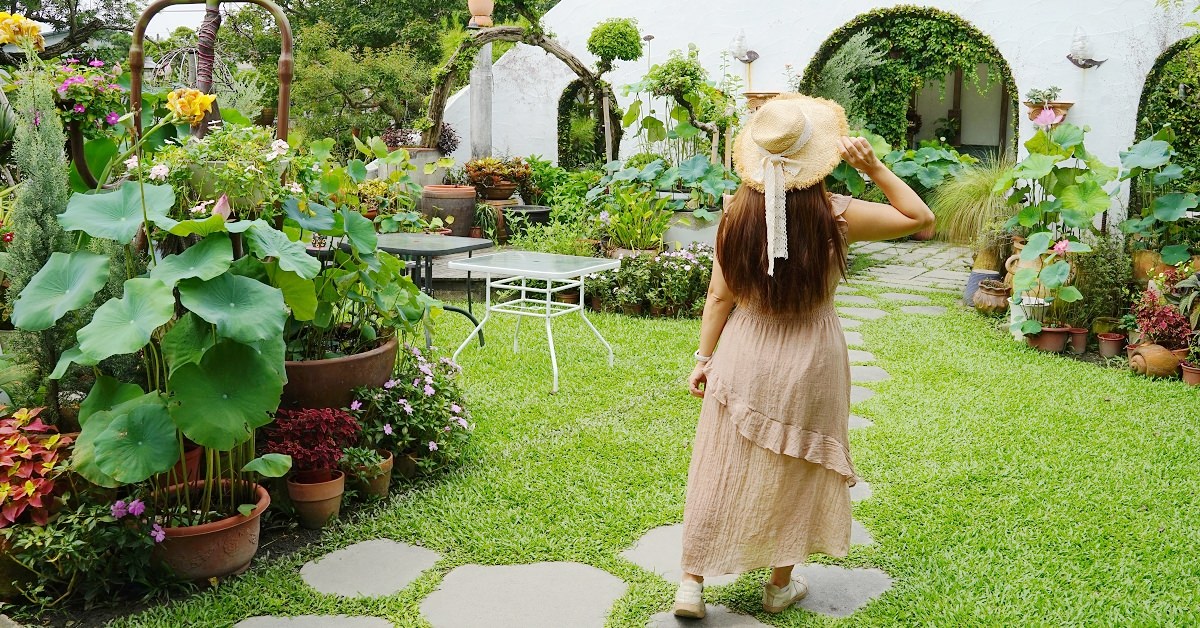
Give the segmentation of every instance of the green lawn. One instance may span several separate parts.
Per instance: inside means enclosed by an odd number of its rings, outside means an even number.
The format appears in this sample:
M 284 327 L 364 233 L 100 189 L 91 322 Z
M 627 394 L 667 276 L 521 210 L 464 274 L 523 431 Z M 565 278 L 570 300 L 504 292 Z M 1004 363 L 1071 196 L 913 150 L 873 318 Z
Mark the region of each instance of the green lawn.
M 850 625 L 1182 625 L 1200 615 L 1200 497 L 1200 395 L 1177 382 L 1155 382 L 1022 348 L 973 313 L 956 310 L 948 297 L 951 313 L 941 317 L 903 315 L 891 304 L 892 315 L 861 327 L 868 347 L 894 379 L 873 386 L 880 394 L 854 409 L 877 426 L 851 433 L 855 463 L 875 494 L 854 510 L 878 542 L 854 548 L 844 565 L 881 567 L 897 580 L 892 590 L 844 622 Z M 549 362 L 541 326 L 523 325 L 521 354 L 512 354 L 512 320 L 504 316 L 490 323 L 488 348 L 471 347 L 462 356 L 471 407 L 478 425 L 472 450 L 461 471 L 414 489 L 327 532 L 322 544 L 292 557 L 262 565 L 219 588 L 115 623 L 120 626 L 229 625 L 253 614 L 344 613 L 382 616 L 401 626 L 426 626 L 417 607 L 448 570 L 466 563 L 501 564 L 566 560 L 591 564 L 624 579 L 631 587 L 610 614 L 609 626 L 638 627 L 670 605 L 675 587 L 618 556 L 648 529 L 680 521 L 688 460 L 699 404 L 684 391 L 699 323 L 592 315 L 617 350 L 616 366 L 609 370 L 603 350 L 580 320 L 570 317 L 556 323 L 563 390 L 551 396 Z M 443 560 L 400 595 L 366 601 L 320 596 L 303 585 L 297 570 L 304 561 L 358 541 L 383 537 L 418 543 L 441 553 Z M 709 592 L 709 599 L 749 613 L 759 610 L 761 572 Z M 779 626 L 823 626 L 835 621 L 797 610 L 760 620 Z M 467 330 L 460 316 L 447 315 L 435 337 L 451 351 Z

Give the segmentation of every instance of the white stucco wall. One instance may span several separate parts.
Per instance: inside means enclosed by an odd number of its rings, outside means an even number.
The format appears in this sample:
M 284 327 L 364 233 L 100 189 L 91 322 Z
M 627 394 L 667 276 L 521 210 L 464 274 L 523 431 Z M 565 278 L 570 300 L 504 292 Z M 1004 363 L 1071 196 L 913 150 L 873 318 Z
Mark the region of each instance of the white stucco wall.
M 954 12 L 991 37 L 1011 67 L 1020 93 L 1055 84 L 1063 89 L 1063 99 L 1077 102 L 1068 119 L 1075 124 L 1091 126 L 1087 147 L 1110 163 L 1117 163 L 1118 152 L 1133 143 L 1138 102 L 1145 77 L 1160 53 L 1184 35 L 1182 14 L 1157 9 L 1153 0 L 941 0 L 929 2 L 907 2 Z M 584 44 L 594 25 L 610 17 L 636 17 L 643 33 L 655 35 L 650 47 L 650 62 L 661 62 L 671 49 L 685 49 L 690 42 L 698 45 L 702 61 L 714 74 L 719 67 L 721 54 L 743 28 L 748 46 L 761 55 L 753 67 L 753 90 L 778 91 L 784 88 L 784 64 L 803 69 L 822 42 L 835 30 L 864 11 L 903 3 L 862 0 L 823 3 L 768 0 L 733 2 L 718 0 L 564 0 L 545 16 L 546 28 L 581 59 L 593 61 Z M 494 143 L 497 153 L 556 155 L 556 107 L 561 92 L 574 76 L 555 58 L 521 45 L 501 59 L 495 66 Z M 1101 68 L 1081 70 L 1065 59 L 1076 27 L 1082 27 L 1091 39 L 1094 57 L 1109 59 Z M 607 77 L 617 89 L 641 78 L 648 64 L 645 60 L 621 64 Z M 447 117 L 463 135 L 469 134 L 469 99 L 461 95 L 451 103 Z M 1033 132 L 1032 124 L 1022 114 L 1019 134 L 1023 140 Z

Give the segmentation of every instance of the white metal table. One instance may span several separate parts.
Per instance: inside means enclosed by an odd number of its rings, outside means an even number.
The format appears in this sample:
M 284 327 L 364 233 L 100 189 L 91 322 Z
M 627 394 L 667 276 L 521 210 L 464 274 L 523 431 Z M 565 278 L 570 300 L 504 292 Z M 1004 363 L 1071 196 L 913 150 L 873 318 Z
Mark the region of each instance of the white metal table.
M 589 274 L 620 268 L 619 260 L 516 251 L 510 251 L 449 262 L 450 269 L 472 272 L 485 276 L 486 311 L 484 317 L 454 353 L 455 360 L 469 343 L 472 337 L 481 332 L 494 313 L 517 315 L 517 333 L 514 338 L 514 352 L 519 351 L 519 331 L 521 317 L 544 318 L 553 372 L 553 392 L 558 392 L 559 380 L 556 350 L 551 325 L 552 319 L 578 312 L 607 350 L 610 368 L 614 360 L 613 349 L 584 312 L 585 295 L 583 277 Z M 492 289 L 509 290 L 519 292 L 515 298 L 503 302 L 492 304 Z M 572 290 L 579 290 L 579 303 L 565 303 L 553 300 L 553 295 Z M 545 281 L 545 287 L 529 285 L 531 279 Z

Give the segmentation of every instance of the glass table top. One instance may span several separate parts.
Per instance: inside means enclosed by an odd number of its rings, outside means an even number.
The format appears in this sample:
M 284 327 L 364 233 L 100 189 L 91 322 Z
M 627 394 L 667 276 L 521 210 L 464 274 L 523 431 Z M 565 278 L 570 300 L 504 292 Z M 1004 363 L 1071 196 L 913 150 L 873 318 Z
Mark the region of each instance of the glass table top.
M 378 234 L 378 248 L 389 253 L 400 255 L 426 255 L 439 256 L 491 248 L 495 245 L 491 240 L 485 239 L 433 234 L 415 233 Z
M 451 261 L 448 266 L 452 269 L 484 274 L 507 276 L 524 276 L 542 279 L 569 279 L 592 273 L 620 268 L 620 260 L 517 251 L 508 251 L 460 260 Z

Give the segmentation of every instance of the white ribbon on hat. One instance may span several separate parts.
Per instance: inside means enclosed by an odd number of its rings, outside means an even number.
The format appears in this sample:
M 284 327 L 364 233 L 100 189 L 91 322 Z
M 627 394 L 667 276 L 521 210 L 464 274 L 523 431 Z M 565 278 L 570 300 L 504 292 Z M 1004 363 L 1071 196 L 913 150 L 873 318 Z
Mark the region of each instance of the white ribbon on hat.
M 768 275 L 773 276 L 774 272 L 775 258 L 788 259 L 786 197 L 787 190 L 784 180 L 786 175 L 795 176 L 804 163 L 785 156 L 799 152 L 813 136 L 813 127 L 806 115 L 801 112 L 804 119 L 804 129 L 797 141 L 782 153 L 772 153 L 756 144 L 762 157 L 761 163 L 766 211 L 766 229 L 768 264 Z

